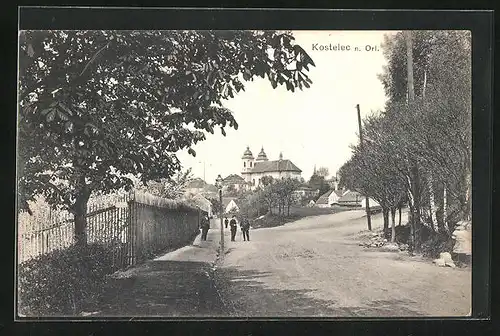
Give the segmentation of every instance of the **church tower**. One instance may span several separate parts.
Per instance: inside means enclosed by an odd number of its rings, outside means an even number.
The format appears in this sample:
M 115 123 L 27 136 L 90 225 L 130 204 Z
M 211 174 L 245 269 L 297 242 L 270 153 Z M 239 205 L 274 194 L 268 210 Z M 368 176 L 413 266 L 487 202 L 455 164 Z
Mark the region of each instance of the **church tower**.
M 266 154 L 262 146 L 260 153 L 259 153 L 257 158 L 256 161 L 268 161 L 267 155 Z
M 248 146 L 247 147 L 242 157 L 242 172 L 241 172 L 244 178 L 247 182 L 251 182 L 251 174 L 250 174 L 253 168 L 254 164 L 254 159 L 253 155 Z

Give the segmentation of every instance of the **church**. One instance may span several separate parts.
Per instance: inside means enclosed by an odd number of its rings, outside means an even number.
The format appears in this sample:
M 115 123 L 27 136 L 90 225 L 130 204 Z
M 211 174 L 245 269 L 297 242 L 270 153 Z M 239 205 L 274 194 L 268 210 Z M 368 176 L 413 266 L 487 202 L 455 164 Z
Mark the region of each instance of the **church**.
M 300 179 L 302 171 L 294 163 L 287 159 L 284 160 L 281 152 L 278 160 L 269 161 L 263 147 L 262 148 L 256 159 L 253 155 L 248 145 L 242 157 L 242 169 L 241 174 L 246 183 L 253 189 L 257 188 L 260 185 L 262 177 L 266 176 L 270 176 L 276 179 L 283 178 L 296 178 Z

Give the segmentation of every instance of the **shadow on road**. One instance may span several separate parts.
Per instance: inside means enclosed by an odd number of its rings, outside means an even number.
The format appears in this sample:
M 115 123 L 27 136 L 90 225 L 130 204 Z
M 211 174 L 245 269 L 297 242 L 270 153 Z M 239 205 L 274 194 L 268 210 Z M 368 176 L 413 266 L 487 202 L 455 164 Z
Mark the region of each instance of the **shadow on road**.
M 408 307 L 415 303 L 409 300 L 390 300 L 367 302 L 363 307 L 343 307 L 337 302 L 317 299 L 310 296 L 311 290 L 278 289 L 266 287 L 259 279 L 271 274 L 254 270 L 242 270 L 237 267 L 225 267 L 217 270 L 215 274 L 215 280 L 217 288 L 222 293 L 222 299 L 231 310 L 231 316 L 236 317 L 357 317 L 417 316 L 422 315 Z M 332 280 L 332 287 L 336 282 Z
M 212 264 L 203 262 L 169 261 L 151 261 L 141 267 L 139 271 L 126 278 L 109 280 L 99 306 L 95 310 L 94 317 L 208 317 L 355 317 L 418 316 L 418 313 L 409 309 L 413 302 L 402 300 L 391 300 L 368 302 L 362 307 L 343 307 L 337 302 L 317 299 L 310 296 L 311 290 L 278 289 L 266 287 L 260 279 L 271 276 L 271 273 L 252 270 L 243 270 L 237 267 L 225 267 L 214 270 Z M 331 286 L 335 286 L 334 280 Z
M 211 263 L 201 262 L 169 261 L 152 261 L 141 267 L 141 271 L 123 279 L 111 279 L 107 285 L 106 294 L 102 299 L 99 313 L 93 316 L 145 317 L 182 317 L 223 316 L 227 314 L 214 286 L 211 273 L 213 272 Z

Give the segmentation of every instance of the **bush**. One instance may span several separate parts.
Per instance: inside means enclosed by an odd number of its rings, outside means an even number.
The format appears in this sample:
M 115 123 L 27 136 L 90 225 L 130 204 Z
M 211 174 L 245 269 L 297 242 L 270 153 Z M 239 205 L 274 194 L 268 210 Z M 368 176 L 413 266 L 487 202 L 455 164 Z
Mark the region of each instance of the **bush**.
M 113 266 L 112 251 L 101 244 L 90 244 L 85 247 L 73 246 L 67 249 L 52 252 L 22 263 L 18 268 L 18 284 L 19 312 L 26 316 L 46 316 L 75 315 L 82 311 L 87 305 L 94 303 L 99 299 L 107 276 L 117 270 Z

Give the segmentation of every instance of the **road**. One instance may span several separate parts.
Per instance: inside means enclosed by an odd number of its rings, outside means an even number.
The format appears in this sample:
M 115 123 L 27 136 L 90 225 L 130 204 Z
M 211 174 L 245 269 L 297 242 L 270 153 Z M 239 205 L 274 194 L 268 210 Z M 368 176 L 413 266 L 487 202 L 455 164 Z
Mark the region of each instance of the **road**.
M 84 312 L 83 316 L 162 317 L 225 317 L 393 317 L 416 316 L 462 316 L 469 313 L 471 280 L 470 269 L 454 269 L 435 266 L 429 261 L 394 252 L 381 252 L 359 246 L 359 236 L 365 231 L 366 221 L 363 211 L 356 210 L 307 218 L 275 228 L 250 230 L 250 242 L 244 242 L 240 231 L 235 242 L 230 242 L 228 229 L 225 233 L 226 248 L 224 258 L 217 259 L 220 231 L 219 222 L 214 220 L 207 241 L 201 241 L 199 235 L 191 245 L 165 254 L 129 270 L 115 274 L 107 285 L 106 294 L 99 305 Z M 374 230 L 382 226 L 381 215 L 372 217 Z
M 231 306 L 232 316 L 257 317 L 274 317 L 330 316 L 336 317 L 443 316 L 463 316 L 469 314 L 471 297 L 471 269 L 447 268 L 439 267 L 426 260 L 397 252 L 384 252 L 359 246 L 359 236 L 366 227 L 366 217 L 361 209 L 334 214 L 306 218 L 280 227 L 252 230 L 249 242 L 244 242 L 239 231 L 236 242 L 226 242 L 226 253 L 215 274 L 215 283 L 226 305 Z M 374 230 L 382 226 L 382 215 L 377 215 L 372 218 Z

